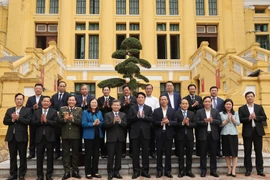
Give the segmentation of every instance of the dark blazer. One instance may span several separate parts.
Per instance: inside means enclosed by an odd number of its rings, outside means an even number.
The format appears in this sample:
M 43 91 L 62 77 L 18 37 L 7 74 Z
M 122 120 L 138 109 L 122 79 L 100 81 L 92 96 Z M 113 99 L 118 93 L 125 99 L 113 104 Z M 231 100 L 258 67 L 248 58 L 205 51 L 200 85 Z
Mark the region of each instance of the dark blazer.
M 28 108 L 22 107 L 19 113 L 19 118 L 17 121 L 13 122 L 12 123 L 12 119 L 11 115 L 16 111 L 16 107 L 12 107 L 12 108 L 7 109 L 4 119 L 3 123 L 4 125 L 8 125 L 8 129 L 6 134 L 5 141 L 11 141 L 13 138 L 13 132 L 15 128 L 15 138 L 17 142 L 27 142 L 28 140 L 28 133 L 27 128 L 31 121 L 32 114 L 30 109 Z
M 182 124 L 184 118 L 183 115 L 182 110 L 180 110 L 176 112 L 177 124 L 176 130 L 176 134 L 177 140 L 184 140 L 185 134 L 185 129 L 187 132 L 187 136 L 188 140 L 194 141 L 193 128 L 197 127 L 196 126 L 195 119 L 195 114 L 191 111 L 188 110 L 187 112 L 187 116 L 189 119 L 189 126 L 185 125 Z
M 129 111 L 128 118 L 129 123 L 131 126 L 130 135 L 130 139 L 136 139 L 139 137 L 140 133 L 141 130 L 144 138 L 149 140 L 151 137 L 151 123 L 153 122 L 152 109 L 151 107 L 145 104 L 144 105 L 143 109 L 145 117 L 143 118 L 137 117 L 137 112 L 138 114 L 139 109 L 138 105 L 132 105 Z
M 196 113 L 196 111 L 204 107 L 203 104 L 202 98 L 199 96 L 195 95 L 195 100 L 198 101 L 199 104 L 197 106 L 193 107 L 191 106 L 195 103 L 193 102 L 192 101 L 192 100 L 190 96 L 191 95 L 187 95 L 187 96 L 183 98 L 186 99 L 188 101 L 189 105 L 189 106 L 188 110 L 193 112 Z
M 56 110 L 52 108 L 49 108 L 46 118 L 47 118 L 47 122 L 45 123 L 41 123 L 41 121 L 42 109 L 39 109 L 34 112 L 32 119 L 32 124 L 36 126 L 36 130 L 35 143 L 38 143 L 42 141 L 43 131 L 44 129 L 45 131 L 45 136 L 48 142 L 54 142 L 55 140 L 55 126 L 57 125 L 58 121 L 58 115 Z
M 107 142 L 115 142 L 119 141 L 121 142 L 125 142 L 126 138 L 125 139 L 125 134 L 126 130 L 127 122 L 125 113 L 121 112 L 119 112 L 119 116 L 121 120 L 121 123 L 113 123 L 114 119 L 114 115 L 113 111 L 112 111 L 105 114 L 104 125 L 105 130 L 106 128 L 107 138 Z
M 76 107 L 81 107 L 83 111 L 84 110 L 87 110 L 90 99 L 91 100 L 95 98 L 89 94 L 87 94 L 87 98 L 86 102 L 87 100 L 87 105 L 84 107 L 82 107 L 82 101 L 83 103 L 82 95 L 80 94 L 75 96 L 76 100 Z
M 81 123 L 82 115 L 82 109 L 79 107 L 74 108 L 72 111 L 73 116 L 73 120 L 64 120 L 64 112 L 70 113 L 68 106 L 64 107 L 62 107 L 59 112 L 59 120 L 61 127 L 61 134 L 62 139 L 81 139 L 80 136 L 81 133 L 80 132 Z
M 242 131 L 242 136 L 245 137 L 251 137 L 252 135 L 252 121 L 248 119 L 250 114 L 247 106 L 246 104 L 242 106 L 238 108 L 238 110 L 240 121 L 242 124 L 243 122 Z M 262 106 L 257 104 L 254 104 L 254 110 L 256 117 L 255 121 L 254 121 L 256 126 L 256 130 L 259 136 L 261 136 L 265 135 L 264 126 L 263 128 L 263 123 L 266 122 L 267 117 Z
M 33 107 L 36 103 L 36 97 L 34 94 L 32 97 L 31 95 L 28 99 L 25 107 L 29 108 L 33 111 L 32 112 L 34 111 L 33 108 Z M 39 109 L 43 107 L 42 106 L 41 103 L 43 99 L 43 95 L 41 95 L 38 103 Z
M 125 113 L 127 116 L 129 113 L 129 111 L 130 107 L 136 104 L 137 104 L 136 97 L 135 96 L 131 96 L 130 94 L 130 104 L 128 104 L 124 105 L 125 100 L 125 96 L 123 96 L 119 99 L 121 102 L 121 107 L 120 111 Z
M 174 136 L 175 126 L 177 125 L 177 121 L 175 111 L 173 108 L 169 107 L 168 107 L 166 115 L 167 117 L 170 122 L 169 124 L 166 124 L 166 134 L 168 139 L 171 140 L 172 140 Z M 162 135 L 163 127 L 161 124 L 163 117 L 162 107 L 161 107 L 154 109 L 153 118 L 154 119 L 153 123 L 155 126 L 155 137 L 156 139 L 160 139 Z
M 206 113 L 204 107 L 196 112 L 196 125 L 198 129 L 198 140 L 203 140 L 201 141 L 207 140 L 207 133 L 208 122 L 207 124 L 204 120 L 206 117 Z M 210 124 L 211 126 L 211 133 L 212 137 L 214 140 L 218 140 L 220 135 L 219 136 L 218 129 L 222 122 L 219 112 L 217 109 L 211 108 L 211 112 L 210 112 L 213 120 Z
M 58 111 L 59 111 L 61 107 L 69 105 L 67 104 L 68 98 L 70 95 L 68 92 L 63 92 L 62 97 L 60 101 L 58 101 L 58 97 L 59 93 L 58 92 L 54 94 L 51 98 L 51 107 Z
M 103 117 L 105 117 L 105 114 L 113 110 L 111 108 L 112 102 L 114 99 L 115 101 L 115 98 L 111 96 L 109 96 L 109 103 L 110 107 L 107 107 L 107 106 L 103 108 L 104 103 L 105 99 L 104 96 L 102 96 L 97 99 L 98 103 L 99 110 L 102 112 Z
M 220 112 L 224 110 L 224 100 L 218 97 L 217 98 L 217 108 L 216 109 Z
M 174 103 L 173 101 L 174 105 L 174 108 L 176 111 L 180 109 L 179 104 L 180 106 L 181 97 L 179 93 L 175 92 L 173 92 L 174 94 Z M 170 100 L 168 93 L 167 92 L 162 95 L 166 95 L 168 99 L 168 107 L 173 107 L 171 105 L 172 101 L 171 103 Z

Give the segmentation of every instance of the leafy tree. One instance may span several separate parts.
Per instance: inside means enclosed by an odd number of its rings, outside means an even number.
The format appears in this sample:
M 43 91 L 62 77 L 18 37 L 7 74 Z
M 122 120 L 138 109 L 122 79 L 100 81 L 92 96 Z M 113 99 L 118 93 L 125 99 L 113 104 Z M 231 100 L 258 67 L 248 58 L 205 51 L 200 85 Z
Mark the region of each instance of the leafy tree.
M 151 68 L 151 64 L 146 60 L 142 59 L 139 58 L 140 51 L 142 48 L 142 46 L 139 40 L 133 37 L 129 37 L 124 40 L 121 44 L 121 46 L 120 50 L 116 50 L 112 55 L 112 58 L 121 59 L 122 59 L 127 56 L 128 58 L 123 61 L 115 66 L 115 69 L 118 73 L 122 75 L 122 78 L 113 78 L 107 79 L 98 83 L 98 88 L 103 88 L 104 86 L 108 86 L 112 88 L 124 86 L 122 85 L 128 85 L 132 91 L 137 90 L 135 89 L 139 87 L 143 87 L 146 85 L 143 83 L 141 83 L 137 80 L 142 80 L 145 82 L 149 82 L 148 78 L 141 74 L 140 70 L 140 66 L 149 69 Z

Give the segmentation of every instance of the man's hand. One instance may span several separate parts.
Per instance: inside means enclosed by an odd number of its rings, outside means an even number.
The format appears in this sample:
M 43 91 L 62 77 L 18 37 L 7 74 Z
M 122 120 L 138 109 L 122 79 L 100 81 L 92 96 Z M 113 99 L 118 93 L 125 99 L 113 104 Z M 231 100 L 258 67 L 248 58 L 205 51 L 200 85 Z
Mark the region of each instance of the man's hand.
M 39 107 L 37 103 L 33 106 L 34 111 L 35 109 L 36 111 Z
M 254 112 L 250 114 L 249 119 L 249 120 L 256 119 L 256 116 Z
M 170 123 L 169 122 L 169 121 L 167 117 L 166 116 L 162 119 L 162 123 L 161 121 L 162 125 Z
M 46 123 L 47 121 L 45 114 L 42 114 L 41 117 L 41 121 L 42 123 Z
M 19 118 L 19 114 L 16 114 L 16 112 L 13 112 L 11 116 L 13 121 L 17 121 Z
M 121 120 L 119 116 L 115 116 L 114 119 L 114 124 L 116 122 L 120 123 L 120 119 Z
M 192 106 L 193 107 L 197 106 L 199 104 L 198 101 L 195 100 L 195 101 Z

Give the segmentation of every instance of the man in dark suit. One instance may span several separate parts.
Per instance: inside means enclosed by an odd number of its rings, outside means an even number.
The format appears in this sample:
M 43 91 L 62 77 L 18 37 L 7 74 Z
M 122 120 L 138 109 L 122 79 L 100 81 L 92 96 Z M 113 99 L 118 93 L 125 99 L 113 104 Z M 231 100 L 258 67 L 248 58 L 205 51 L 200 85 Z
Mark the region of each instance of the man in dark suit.
M 43 85 L 38 83 L 34 86 L 35 95 L 28 98 L 26 105 L 27 108 L 31 109 L 32 113 L 37 110 L 41 108 L 41 104 L 43 97 L 42 93 L 43 91 Z M 32 124 L 31 123 L 29 127 L 30 135 L 30 139 L 29 152 L 29 156 L 26 158 L 29 159 L 35 158 L 36 145 L 35 142 L 36 126 Z
M 122 148 L 123 144 L 125 141 L 125 134 L 127 123 L 126 117 L 125 113 L 119 111 L 121 107 L 120 103 L 122 103 L 118 100 L 113 100 L 112 103 L 111 108 L 112 106 L 112 111 L 105 114 L 104 126 L 106 130 L 107 134 L 108 164 L 107 162 L 108 180 L 114 179 L 112 178 L 114 177 L 118 179 L 122 179 L 122 176 L 118 173 L 121 169 L 121 160 Z M 115 160 L 115 164 L 113 168 L 113 165 L 113 164 Z
M 161 95 L 160 98 L 160 106 L 162 107 L 154 109 L 153 118 L 153 123 L 155 126 L 155 134 L 157 149 L 157 171 L 156 178 L 158 178 L 162 177 L 163 173 L 162 157 L 164 150 L 165 152 L 165 176 L 169 178 L 174 178 L 171 174 L 171 152 L 174 134 L 175 127 L 177 123 L 176 118 L 175 111 L 172 107 L 168 107 L 168 99 L 166 95 Z
M 103 96 L 99 97 L 97 101 L 98 101 L 98 105 L 99 109 L 102 113 L 102 116 L 105 117 L 105 114 L 109 112 L 111 112 L 112 108 L 111 107 L 112 103 L 115 98 L 111 96 L 110 95 L 110 91 L 111 93 L 110 87 L 106 86 L 102 88 Z M 101 150 L 101 156 L 102 158 L 106 158 L 107 156 L 107 149 L 105 141 L 105 128 L 106 127 L 102 126 L 103 136 L 103 138 L 101 138 L 100 146 Z
M 30 123 L 32 114 L 30 109 L 23 107 L 24 99 L 24 95 L 18 92 L 15 96 L 15 102 L 16 106 L 11 108 L 7 109 L 4 119 L 3 123 L 4 125 L 8 125 L 8 129 L 6 135 L 5 141 L 9 142 L 8 143 L 9 152 L 10 156 L 10 176 L 6 179 L 9 180 L 17 179 L 17 169 L 18 171 L 17 162 L 17 152 L 19 152 L 20 163 L 19 172 L 19 180 L 23 180 L 27 170 L 27 166 L 26 155 L 28 139 L 28 133 L 27 128 Z
M 188 110 L 189 104 L 188 100 L 186 99 L 182 99 L 180 104 L 181 110 L 176 112 L 177 124 L 176 133 L 178 144 L 179 155 L 178 157 L 179 169 L 179 173 L 178 177 L 180 178 L 186 175 L 193 178 L 196 176 L 192 173 L 192 155 L 194 143 L 194 139 L 193 130 L 196 126 L 194 113 L 192 111 Z M 184 154 L 186 154 L 186 169 L 184 169 Z
M 137 104 L 137 105 L 132 106 L 129 111 L 128 118 L 128 120 L 131 126 L 130 134 L 130 138 L 132 142 L 131 148 L 133 153 L 132 157 L 133 169 L 133 174 L 132 179 L 135 179 L 141 175 L 142 176 L 148 178 L 152 178 L 149 174 L 149 142 L 151 138 L 151 124 L 153 121 L 152 113 L 152 109 L 151 107 L 144 104 L 146 96 L 144 92 L 138 92 L 136 96 Z M 142 170 L 141 172 L 140 165 L 140 157 L 139 159 L 140 152 L 140 148 L 142 145 Z
M 196 114 L 196 125 L 198 128 L 198 139 L 200 142 L 200 159 L 201 177 L 205 177 L 206 175 L 207 152 L 209 148 L 210 154 L 210 175 L 215 177 L 219 177 L 219 176 L 216 171 L 217 169 L 216 155 L 217 141 L 220 137 L 218 133 L 218 128 L 221 124 L 222 123 L 220 115 L 217 109 L 211 108 L 212 102 L 211 96 L 207 96 L 203 98 L 203 100 L 204 108 L 197 111 Z
M 122 87 L 123 93 L 125 95 L 118 99 L 121 101 L 121 107 L 120 111 L 125 113 L 127 116 L 129 113 L 130 107 L 136 104 L 136 97 L 131 95 L 130 87 L 126 85 Z M 129 131 L 129 156 L 132 157 L 132 143 L 130 137 L 130 124 L 128 123 L 127 129 L 125 134 L 127 138 L 127 134 Z M 126 141 L 123 146 L 122 157 L 123 158 L 125 158 L 126 154 Z
M 53 95 L 51 99 L 52 104 L 51 107 L 53 108 L 59 113 L 61 107 L 63 106 L 67 106 L 67 102 L 69 95 L 70 97 L 69 93 L 66 92 L 66 83 L 63 81 L 59 81 L 58 84 L 58 92 Z M 55 149 L 55 154 L 54 158 L 57 159 L 61 157 L 60 144 L 61 128 L 58 124 L 55 129 L 56 136 Z
M 35 111 L 33 115 L 32 122 L 32 124 L 36 125 L 36 136 L 35 140 L 37 149 L 37 173 L 38 179 L 36 180 L 44 180 L 43 167 L 44 153 L 46 148 L 47 156 L 47 167 L 46 180 L 52 180 L 53 170 L 53 153 L 55 138 L 55 126 L 57 125 L 58 121 L 58 115 L 56 110 L 52 108 L 50 108 L 51 103 L 50 98 L 49 96 L 44 96 L 42 102 L 42 108 Z
M 211 88 L 210 86 L 210 92 L 212 100 L 212 108 L 219 110 L 217 111 L 219 112 L 223 111 L 224 107 L 224 100 L 218 97 L 217 98 L 218 92 L 218 88 L 216 86 L 212 86 Z M 222 157 L 223 156 L 221 152 L 221 144 L 220 142 L 221 138 L 219 138 L 219 140 L 217 142 L 217 155 L 218 157 Z M 222 129 L 222 128 L 223 127 L 219 127 L 218 129 L 219 137 Z
M 174 86 L 172 81 L 167 81 L 166 84 L 166 90 L 167 92 L 163 94 L 166 95 L 168 99 L 168 107 L 170 107 L 174 109 L 175 111 L 179 110 L 180 107 L 179 107 L 181 99 L 181 95 L 179 93 L 175 92 L 174 91 Z M 178 149 L 177 149 L 178 147 L 176 137 L 174 137 L 175 149 L 175 155 L 178 156 L 179 152 L 178 154 Z
M 61 107 L 59 114 L 59 119 L 61 127 L 62 135 L 63 160 L 63 164 L 65 172 L 64 177 L 63 175 L 62 179 L 68 179 L 70 176 L 70 171 L 72 167 L 72 177 L 78 178 L 82 178 L 79 174 L 78 163 L 78 154 L 80 138 L 80 129 L 81 125 L 82 111 L 80 107 L 75 107 L 76 101 L 75 96 L 70 96 L 68 99 L 68 106 Z M 72 155 L 72 160 L 71 157 L 71 153 Z M 72 148 L 72 152 L 70 151 Z
M 196 111 L 204 107 L 202 102 L 202 98 L 200 96 L 196 95 L 196 85 L 192 84 L 191 83 L 188 87 L 189 95 L 188 95 L 183 99 L 187 99 L 189 104 L 188 110 L 194 112 L 196 115 Z M 196 127 L 195 129 L 196 145 L 196 155 L 199 156 L 200 152 L 199 141 L 197 140 L 198 138 L 198 131 Z
M 252 171 L 252 162 L 251 158 L 252 150 L 252 143 L 254 144 L 254 148 L 256 156 L 256 166 L 257 174 L 261 176 L 266 176 L 263 172 L 263 165 L 262 146 L 262 142 L 263 144 L 262 138 L 265 134 L 263 123 L 266 123 L 266 119 L 267 119 L 266 115 L 262 106 L 254 103 L 255 94 L 251 91 L 249 91 L 245 94 L 246 102 L 248 103 L 240 107 L 238 111 L 239 113 L 240 122 L 243 123 L 242 129 L 242 133 L 244 144 L 244 164 L 246 171 L 245 176 L 250 176 Z
M 82 84 L 80 88 L 80 93 L 82 94 L 76 95 L 76 107 L 81 107 L 83 111 L 88 109 L 88 104 L 94 97 L 90 94 L 89 93 L 88 86 L 86 84 Z M 81 126 L 80 130 L 81 134 L 80 138 L 81 137 L 79 148 L 79 152 L 82 152 L 82 139 L 83 129 Z M 79 164 L 81 164 L 80 162 Z

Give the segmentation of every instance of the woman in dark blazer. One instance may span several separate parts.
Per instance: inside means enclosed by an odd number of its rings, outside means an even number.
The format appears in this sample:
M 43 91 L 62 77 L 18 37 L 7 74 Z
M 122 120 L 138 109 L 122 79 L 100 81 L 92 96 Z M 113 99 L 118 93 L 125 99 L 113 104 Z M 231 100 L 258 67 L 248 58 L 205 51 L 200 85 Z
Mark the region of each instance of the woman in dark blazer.
M 102 176 L 98 174 L 99 151 L 100 145 L 100 138 L 103 138 L 101 127 L 103 124 L 103 119 L 101 111 L 99 111 L 98 106 L 97 100 L 95 99 L 91 99 L 88 104 L 89 104 L 88 109 L 83 112 L 82 119 L 83 135 L 85 147 L 85 174 L 87 179 L 92 179 L 92 177 L 99 178 L 103 177 Z
M 233 110 L 233 101 L 230 99 L 226 99 L 224 102 L 224 109 L 220 114 L 222 122 L 222 127 L 223 127 L 221 132 L 222 142 L 222 152 L 225 157 L 226 163 L 228 167 L 228 171 L 227 176 L 231 176 L 236 177 L 236 176 L 235 172 L 236 168 L 238 153 L 238 131 L 236 127 L 240 124 L 238 113 Z M 232 167 L 231 165 L 231 161 L 230 157 L 232 157 Z

